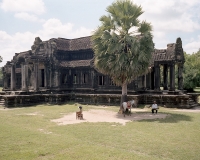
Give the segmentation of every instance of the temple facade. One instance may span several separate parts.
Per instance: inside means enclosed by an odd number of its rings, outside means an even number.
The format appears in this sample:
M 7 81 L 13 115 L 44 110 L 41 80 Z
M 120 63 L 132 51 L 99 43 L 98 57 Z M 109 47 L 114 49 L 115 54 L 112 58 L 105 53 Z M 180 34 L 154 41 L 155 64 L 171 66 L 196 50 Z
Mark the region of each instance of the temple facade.
M 36 92 L 41 91 L 63 93 L 68 93 L 72 92 L 79 93 L 121 93 L 121 87 L 115 86 L 109 76 L 103 75 L 96 70 L 94 66 L 94 53 L 91 44 L 91 36 L 74 39 L 54 38 L 47 41 L 43 41 L 38 37 L 36 37 L 34 43 L 31 47 L 31 50 L 19 53 L 16 53 L 12 60 L 6 63 L 6 64 L 3 68 L 3 73 L 4 77 L 3 80 L 4 84 L 3 89 L 5 91 L 13 91 Z M 176 89 L 181 90 L 183 89 L 183 78 L 182 73 L 185 60 L 184 57 L 181 38 L 177 38 L 176 43 L 172 43 L 167 45 L 166 49 L 157 49 L 152 53 L 152 57 L 149 73 L 139 77 L 128 85 L 128 92 L 153 91 L 160 91 L 161 86 L 166 91 L 175 91 Z M 179 74 L 175 75 L 175 67 L 177 68 Z

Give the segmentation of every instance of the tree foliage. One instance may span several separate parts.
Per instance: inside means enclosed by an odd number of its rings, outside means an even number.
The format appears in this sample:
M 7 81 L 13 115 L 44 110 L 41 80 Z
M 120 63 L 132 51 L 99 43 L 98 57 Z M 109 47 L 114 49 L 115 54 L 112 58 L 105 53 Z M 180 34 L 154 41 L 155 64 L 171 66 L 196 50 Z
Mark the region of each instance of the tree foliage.
M 2 71 L 2 67 L 0 67 L 0 78 L 1 80 L 3 76 Z M 0 55 L 0 63 L 1 63 L 3 59 L 2 58 Z
M 94 63 L 97 70 L 103 74 L 110 76 L 114 83 L 122 87 L 122 95 L 123 93 L 123 86 L 127 87 L 127 84 L 133 81 L 137 77 L 143 74 L 148 71 L 148 67 L 151 59 L 151 54 L 154 48 L 154 46 L 151 33 L 152 29 L 151 25 L 145 21 L 140 22 L 139 17 L 143 12 L 142 7 L 134 4 L 129 0 L 117 0 L 107 7 L 106 11 L 108 12 L 108 15 L 104 15 L 100 18 L 101 24 L 95 31 L 92 37 L 93 47 L 95 54 L 95 61 Z M 127 94 L 127 90 L 125 88 L 125 94 Z
M 200 49 L 198 52 L 191 54 L 186 54 L 185 52 L 185 57 L 184 72 L 183 76 L 184 80 L 184 89 L 191 90 L 192 90 L 196 87 L 199 87 L 200 85 Z

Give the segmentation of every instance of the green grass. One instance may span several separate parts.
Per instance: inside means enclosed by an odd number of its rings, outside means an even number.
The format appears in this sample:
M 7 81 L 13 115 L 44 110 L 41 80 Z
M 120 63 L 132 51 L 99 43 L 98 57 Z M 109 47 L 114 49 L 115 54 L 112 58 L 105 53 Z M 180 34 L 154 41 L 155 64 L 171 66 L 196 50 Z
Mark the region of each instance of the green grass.
M 195 92 L 200 92 L 200 87 L 197 87 L 195 88 L 194 89 Z
M 160 108 L 159 112 L 166 113 L 170 115 L 168 118 L 159 120 L 151 120 L 133 121 L 128 123 L 124 126 L 117 123 L 113 126 L 114 123 L 91 123 L 87 122 L 78 124 L 64 125 L 60 126 L 50 120 L 61 117 L 64 115 L 78 110 L 77 105 L 68 104 L 59 106 L 55 105 L 39 105 L 34 107 L 7 109 L 0 108 L 0 159 L 5 160 L 72 160 L 76 159 L 87 160 L 135 160 L 147 160 L 174 159 L 179 160 L 184 159 L 190 159 L 197 160 L 200 156 L 200 133 L 200 113 L 196 113 L 176 112 L 172 109 Z M 117 112 L 119 108 L 113 106 L 104 109 L 112 110 Z M 83 111 L 93 108 L 92 106 L 83 106 Z

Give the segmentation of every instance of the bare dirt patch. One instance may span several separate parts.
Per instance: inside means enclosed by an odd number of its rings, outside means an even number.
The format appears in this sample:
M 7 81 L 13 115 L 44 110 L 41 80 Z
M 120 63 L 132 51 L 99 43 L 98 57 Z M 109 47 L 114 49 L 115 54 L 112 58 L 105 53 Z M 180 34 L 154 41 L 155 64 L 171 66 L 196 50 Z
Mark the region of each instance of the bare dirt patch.
M 77 120 L 76 117 L 76 113 L 72 113 L 64 116 L 64 117 L 57 119 L 51 120 L 59 125 L 75 124 L 79 123 L 88 122 L 95 122 L 93 123 L 102 122 L 119 123 L 125 126 L 126 122 L 141 120 L 146 119 L 162 119 L 167 117 L 169 115 L 161 113 L 155 114 L 150 114 L 152 113 L 148 111 L 150 110 L 138 109 L 132 109 L 132 113 L 131 116 L 126 115 L 124 118 L 124 115 L 123 115 L 113 111 L 111 111 L 100 109 L 91 109 L 93 110 L 85 111 L 83 113 L 83 120 Z

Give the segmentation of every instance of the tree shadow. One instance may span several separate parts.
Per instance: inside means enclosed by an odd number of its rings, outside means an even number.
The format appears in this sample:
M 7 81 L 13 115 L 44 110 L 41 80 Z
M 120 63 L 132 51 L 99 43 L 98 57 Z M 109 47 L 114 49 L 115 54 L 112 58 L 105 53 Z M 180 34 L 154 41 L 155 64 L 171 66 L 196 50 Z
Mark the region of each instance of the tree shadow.
M 147 122 L 151 122 L 168 123 L 177 123 L 183 121 L 192 121 L 192 116 L 189 116 L 185 114 L 181 113 L 175 113 L 165 112 L 161 111 L 156 114 L 152 114 L 151 112 L 147 111 L 132 111 L 131 115 L 125 114 L 125 116 L 124 118 L 124 114 L 118 113 L 116 116 L 116 118 L 126 120 L 132 121 Z
M 156 117 L 152 119 L 145 119 L 139 120 L 137 121 L 144 122 L 152 122 L 167 123 L 177 123 L 183 121 L 192 121 L 192 117 L 187 115 L 176 113 L 175 113 L 159 112 L 158 115 L 160 114 L 164 114 L 167 116 L 164 118 L 157 118 L 155 114 L 154 116 Z M 152 113 L 147 112 L 150 114 Z M 138 113 L 139 114 L 142 112 Z

